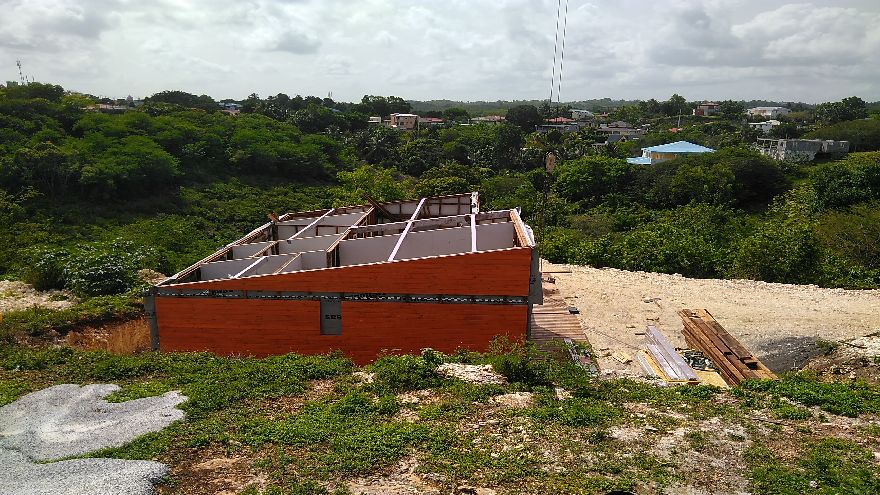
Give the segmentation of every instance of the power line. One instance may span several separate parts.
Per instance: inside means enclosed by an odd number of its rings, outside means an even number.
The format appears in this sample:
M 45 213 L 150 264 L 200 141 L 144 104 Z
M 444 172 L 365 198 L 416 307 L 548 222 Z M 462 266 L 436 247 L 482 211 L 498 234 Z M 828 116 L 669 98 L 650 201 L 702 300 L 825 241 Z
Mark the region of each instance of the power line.
M 569 0 L 566 0 L 565 7 L 565 11 L 563 23 L 563 29 L 561 49 L 560 55 L 559 76 L 558 86 L 557 91 L 557 107 L 561 106 L 561 91 L 563 75 L 563 68 L 565 48 L 565 43 L 567 27 L 567 18 L 568 12 Z
M 550 91 L 549 104 L 553 105 L 552 104 L 553 98 L 554 86 L 556 78 L 556 60 L 558 47 L 559 33 L 559 22 L 561 6 L 561 0 L 558 0 L 557 9 L 556 25 L 554 47 L 554 51 L 552 69 L 552 73 L 550 87 Z

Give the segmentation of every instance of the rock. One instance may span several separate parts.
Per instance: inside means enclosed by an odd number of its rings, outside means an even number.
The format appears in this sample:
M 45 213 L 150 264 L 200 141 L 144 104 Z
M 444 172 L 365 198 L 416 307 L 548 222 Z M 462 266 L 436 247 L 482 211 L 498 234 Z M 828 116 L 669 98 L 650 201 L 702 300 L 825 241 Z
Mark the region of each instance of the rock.
M 513 408 L 526 408 L 532 405 L 533 401 L 533 393 L 529 392 L 516 392 L 514 393 L 504 394 L 493 397 L 491 401 L 496 404 L 506 407 Z
M 446 377 L 451 378 L 455 378 L 472 383 L 479 384 L 505 384 L 507 383 L 504 377 L 495 372 L 491 365 L 473 365 L 454 363 L 444 363 L 437 368 L 437 372 Z

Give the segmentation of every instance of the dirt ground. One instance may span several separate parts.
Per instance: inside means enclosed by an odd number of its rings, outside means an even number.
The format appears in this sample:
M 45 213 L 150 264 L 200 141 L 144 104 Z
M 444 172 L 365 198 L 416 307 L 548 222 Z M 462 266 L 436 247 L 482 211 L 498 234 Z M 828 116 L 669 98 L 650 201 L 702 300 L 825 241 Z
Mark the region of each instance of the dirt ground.
M 693 279 L 675 275 L 554 264 L 544 261 L 542 268 L 545 278 L 554 277 L 555 286 L 569 305 L 577 307 L 586 335 L 597 354 L 600 368 L 642 374 L 636 362 L 622 365 L 610 357 L 611 352 L 622 351 L 635 358 L 635 351 L 644 348 L 644 331 L 647 323 L 653 323 L 666 334 L 675 345 L 683 347 L 682 323 L 677 313 L 680 309 L 706 308 L 719 323 L 777 373 L 799 368 L 823 350 L 816 345 L 817 340 L 837 342 L 853 339 L 880 331 L 880 290 L 846 290 L 742 280 Z

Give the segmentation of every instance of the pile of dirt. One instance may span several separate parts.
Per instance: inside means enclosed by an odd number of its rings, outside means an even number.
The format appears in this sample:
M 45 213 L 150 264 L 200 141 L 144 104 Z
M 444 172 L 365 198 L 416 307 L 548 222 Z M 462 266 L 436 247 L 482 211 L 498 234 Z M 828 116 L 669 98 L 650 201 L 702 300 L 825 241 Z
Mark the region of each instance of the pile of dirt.
M 880 290 L 858 290 L 828 289 L 810 285 L 793 285 L 744 280 L 693 279 L 677 275 L 596 268 L 572 265 L 555 265 L 544 261 L 543 272 L 555 278 L 555 286 L 568 305 L 577 307 L 584 332 L 597 353 L 600 368 L 641 372 L 634 363 L 622 364 L 609 357 L 612 351 L 632 352 L 644 347 L 646 323 L 654 324 L 666 334 L 675 345 L 685 347 L 681 320 L 677 313 L 681 309 L 706 308 L 728 332 L 739 340 L 775 372 L 782 372 L 803 367 L 812 357 L 823 354 L 822 341 L 845 341 L 880 331 Z
M 60 290 L 38 291 L 31 285 L 23 282 L 0 280 L 0 314 L 37 307 L 53 309 L 64 309 L 73 306 L 78 300 L 69 292 Z

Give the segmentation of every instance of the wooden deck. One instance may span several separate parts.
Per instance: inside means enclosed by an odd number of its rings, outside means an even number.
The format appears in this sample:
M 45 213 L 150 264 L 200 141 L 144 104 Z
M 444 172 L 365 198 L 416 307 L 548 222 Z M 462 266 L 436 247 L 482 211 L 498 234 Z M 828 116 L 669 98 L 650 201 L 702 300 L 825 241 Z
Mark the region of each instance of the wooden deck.
M 553 341 L 562 341 L 567 338 L 577 342 L 587 343 L 588 341 L 577 315 L 569 313 L 568 305 L 558 293 L 554 284 L 544 281 L 544 305 L 534 305 L 531 318 L 531 335 L 530 340 L 540 346 L 545 343 Z

